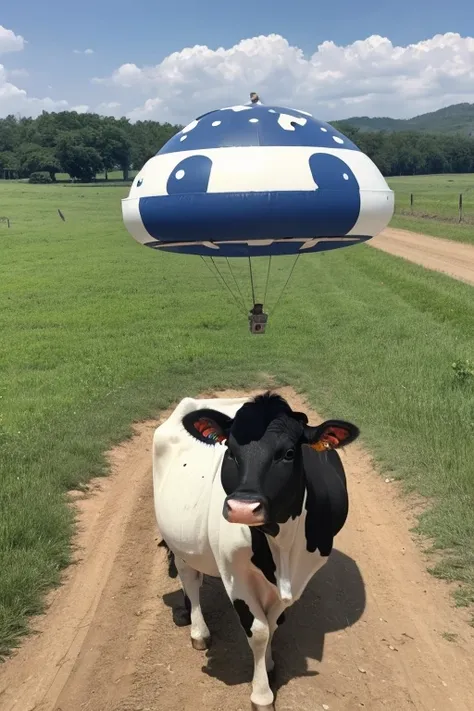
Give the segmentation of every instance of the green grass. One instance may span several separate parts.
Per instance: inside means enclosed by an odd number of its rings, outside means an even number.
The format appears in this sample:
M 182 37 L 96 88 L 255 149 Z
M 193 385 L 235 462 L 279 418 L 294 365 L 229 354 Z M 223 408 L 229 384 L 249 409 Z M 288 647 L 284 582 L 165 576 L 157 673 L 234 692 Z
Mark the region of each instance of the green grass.
M 395 214 L 390 224 L 390 227 L 398 228 L 416 232 L 439 238 L 461 242 L 474 245 L 474 225 L 448 223 L 431 219 L 402 216 Z
M 59 580 L 60 570 L 69 561 L 72 517 L 64 502 L 67 489 L 81 486 L 89 477 L 106 472 L 104 451 L 130 434 L 130 423 L 151 416 L 186 394 L 196 394 L 206 388 L 264 386 L 263 372 L 304 391 L 323 415 L 350 418 L 361 426 L 365 442 L 383 466 L 433 503 L 420 520 L 420 528 L 442 552 L 434 574 L 463 583 L 457 602 L 474 604 L 474 384 L 471 377 L 459 378 L 451 364 L 474 359 L 472 288 L 363 245 L 330 253 L 302 257 L 265 337 L 250 336 L 246 316 L 235 312 L 200 259 L 155 253 L 135 243 L 122 226 L 120 204 L 127 187 L 39 186 L 0 182 L 1 211 L 12 219 L 12 228 L 0 224 L 0 651 L 4 654 L 27 629 L 28 616 L 41 610 L 43 593 Z M 279 258 L 274 280 L 280 288 L 292 264 L 292 258 Z M 266 261 L 257 268 L 257 289 L 263 290 Z M 238 280 L 247 271 L 245 262 L 235 265 Z M 279 290 L 275 287 L 268 298 L 271 306 Z M 64 224 L 56 214 L 59 207 L 67 218 Z
M 395 213 L 391 226 L 415 231 L 438 237 L 474 244 L 474 174 L 442 175 L 401 177 L 389 178 L 387 181 L 395 193 Z M 463 222 L 459 223 L 459 196 L 463 193 Z M 414 197 L 413 210 L 410 204 L 410 197 L 412 193 Z
M 396 192 L 397 200 L 397 212 L 411 214 L 410 194 L 413 194 L 413 213 L 417 216 L 433 217 L 455 222 L 459 221 L 459 195 L 463 194 L 464 219 L 474 221 L 474 174 L 447 174 L 445 175 L 413 176 L 388 178 L 388 182 L 391 188 Z

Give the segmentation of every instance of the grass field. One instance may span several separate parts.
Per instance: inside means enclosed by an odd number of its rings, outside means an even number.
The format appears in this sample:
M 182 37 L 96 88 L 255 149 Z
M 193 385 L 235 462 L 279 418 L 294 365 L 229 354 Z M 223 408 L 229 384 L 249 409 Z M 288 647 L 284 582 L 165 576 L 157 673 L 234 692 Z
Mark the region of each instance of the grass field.
M 396 201 L 394 217 L 391 224 L 394 227 L 415 231 L 442 238 L 474 244 L 474 174 L 411 176 L 389 178 L 388 183 L 395 192 Z M 108 181 L 104 182 L 104 174 L 98 174 L 97 179 L 103 186 L 115 187 L 118 183 L 124 185 L 122 171 L 111 171 L 108 176 Z M 459 223 L 459 196 L 463 193 L 463 221 Z M 57 180 L 70 182 L 67 174 L 57 174 Z M 412 208 L 410 202 L 410 197 L 413 193 L 414 199 Z M 130 183 L 136 173 L 132 171 L 130 175 Z
M 437 237 L 441 237 L 474 244 L 474 174 L 444 175 L 401 177 L 389 178 L 388 183 L 395 193 L 396 203 L 395 215 L 392 221 L 392 226 L 424 233 Z M 459 223 L 459 196 L 463 193 L 463 222 Z M 413 193 L 413 210 L 410 204 L 410 197 Z
M 423 233 L 437 237 L 474 244 L 474 174 L 447 175 L 408 176 L 388 178 L 388 183 L 395 193 L 395 213 L 391 226 Z M 110 171 L 107 183 L 103 174 L 97 174 L 96 179 L 103 186 L 114 187 L 123 182 L 123 175 L 121 171 Z M 459 196 L 463 193 L 463 221 L 459 222 Z M 57 182 L 71 182 L 68 174 L 57 174 Z M 130 183 L 135 174 L 132 170 L 130 176 Z M 411 204 L 411 195 L 413 195 L 413 208 Z
M 120 198 L 128 192 L 126 186 L 37 186 L 0 182 L 0 203 L 13 222 L 10 229 L 0 223 L 0 653 L 5 653 L 25 630 L 28 616 L 39 611 L 44 591 L 58 581 L 61 568 L 68 563 L 72 519 L 64 495 L 106 469 L 103 453 L 130 433 L 130 423 L 150 416 L 185 394 L 197 394 L 205 388 L 263 386 L 263 372 L 301 389 L 324 415 L 354 419 L 361 427 L 364 440 L 383 466 L 433 502 L 420 521 L 420 528 L 443 552 L 434 573 L 463 583 L 456 597 L 461 604 L 474 603 L 474 378 L 465 361 L 474 357 L 472 287 L 362 245 L 321 255 L 306 255 L 299 262 L 287 292 L 264 337 L 251 337 L 246 318 L 227 305 L 218 284 L 199 259 L 158 254 L 135 243 L 121 224 Z M 293 260 L 281 257 L 275 280 L 281 286 Z M 265 264 L 257 275 L 261 288 Z M 58 218 L 58 207 L 66 217 L 65 223 Z

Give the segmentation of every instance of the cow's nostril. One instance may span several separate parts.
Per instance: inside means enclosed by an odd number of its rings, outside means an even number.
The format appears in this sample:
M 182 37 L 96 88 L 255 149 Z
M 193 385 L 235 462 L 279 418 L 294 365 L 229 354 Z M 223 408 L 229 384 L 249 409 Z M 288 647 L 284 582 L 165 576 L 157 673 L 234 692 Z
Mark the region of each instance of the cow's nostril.
M 230 498 L 225 501 L 223 513 L 228 522 L 233 523 L 237 523 L 249 525 L 260 525 L 264 523 L 266 518 L 266 511 L 265 502 L 245 499 L 234 499 Z
M 243 501 L 236 499 L 229 499 L 226 501 L 227 507 L 231 510 L 242 509 L 246 509 L 252 512 L 259 512 L 263 507 L 262 502 L 251 502 Z

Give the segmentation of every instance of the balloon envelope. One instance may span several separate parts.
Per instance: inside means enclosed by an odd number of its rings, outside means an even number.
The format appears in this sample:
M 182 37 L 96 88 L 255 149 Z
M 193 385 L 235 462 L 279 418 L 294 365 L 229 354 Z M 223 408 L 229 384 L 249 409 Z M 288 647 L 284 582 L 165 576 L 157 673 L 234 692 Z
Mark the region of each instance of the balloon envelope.
M 195 120 L 173 137 L 144 166 L 134 179 L 128 198 L 122 201 L 123 220 L 128 230 L 137 241 L 152 248 L 197 255 L 231 257 L 293 254 L 339 248 L 363 242 L 378 234 L 390 222 L 394 207 L 393 194 L 376 165 L 345 136 L 328 124 L 317 120 L 305 112 L 281 107 L 254 104 L 211 111 Z

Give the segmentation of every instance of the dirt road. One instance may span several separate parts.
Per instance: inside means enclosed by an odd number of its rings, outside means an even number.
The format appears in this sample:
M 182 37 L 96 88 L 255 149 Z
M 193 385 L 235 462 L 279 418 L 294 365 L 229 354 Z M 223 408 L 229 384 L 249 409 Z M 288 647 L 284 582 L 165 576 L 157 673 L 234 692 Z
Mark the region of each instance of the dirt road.
M 222 711 L 248 710 L 252 659 L 245 637 L 218 581 L 206 581 L 203 589 L 204 609 L 215 643 L 208 654 L 191 649 L 188 629 L 173 626 L 170 607 L 176 603 L 178 584 L 167 577 L 163 551 L 159 548 L 152 504 L 151 441 L 155 422 L 140 426 L 134 439 L 112 452 L 113 476 L 93 483 L 89 496 L 76 500 L 80 511 L 77 562 L 67 573 L 64 586 L 53 593 L 48 614 L 34 622 L 39 634 L 29 638 L 17 654 L 0 668 L 0 711 Z M 467 711 L 472 708 L 474 631 L 450 602 L 447 586 L 426 573 L 422 555 L 409 534 L 411 504 L 398 498 L 394 483 L 387 483 L 372 468 L 369 458 L 357 444 L 342 455 L 348 472 L 351 506 L 348 522 L 336 541 L 336 549 L 326 567 L 316 575 L 301 601 L 293 607 L 275 638 L 275 657 L 277 665 L 278 711 L 353 711 L 357 709 L 401 711 Z M 296 408 L 309 410 L 297 395 L 286 389 L 282 390 Z M 310 422 L 318 422 L 317 414 L 311 413 Z
M 467 283 L 474 284 L 474 246 L 449 240 L 432 237 L 418 233 L 392 228 L 388 228 L 379 235 L 371 240 L 367 244 L 396 256 L 402 257 L 426 268 L 442 272 Z

